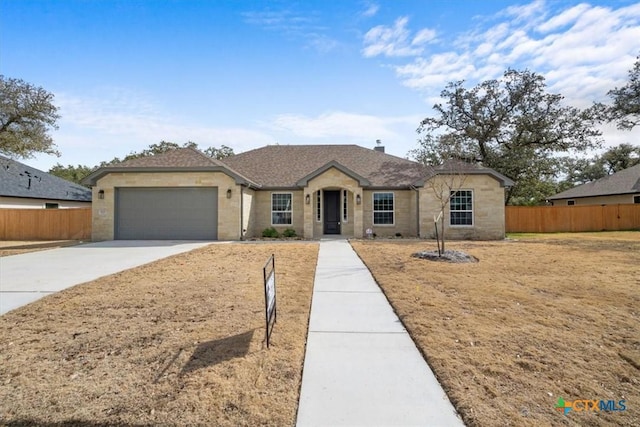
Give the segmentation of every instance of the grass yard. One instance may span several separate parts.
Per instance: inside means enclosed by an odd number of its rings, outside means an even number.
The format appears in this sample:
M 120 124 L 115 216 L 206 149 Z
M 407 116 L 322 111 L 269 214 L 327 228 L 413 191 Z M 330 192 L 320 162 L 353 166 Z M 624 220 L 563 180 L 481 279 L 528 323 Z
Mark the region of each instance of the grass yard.
M 0 425 L 213 425 L 230 426 L 293 425 L 295 421 L 318 245 L 314 243 L 258 243 L 213 245 L 90 282 L 50 296 L 0 317 Z M 276 254 L 278 319 L 273 332 L 271 349 L 267 350 L 264 341 L 264 295 L 262 267 L 272 252 Z
M 640 425 L 640 232 L 533 235 L 518 235 L 516 241 L 486 242 L 448 242 L 448 249 L 462 250 L 480 259 L 477 264 L 454 264 L 428 261 L 409 257 L 413 252 L 435 249 L 435 243 L 427 241 L 355 241 L 351 244 L 371 270 L 468 426 L 619 425 L 623 426 Z M 626 401 L 626 412 L 571 412 L 566 416 L 554 408 L 560 396 L 569 402 L 580 399 Z

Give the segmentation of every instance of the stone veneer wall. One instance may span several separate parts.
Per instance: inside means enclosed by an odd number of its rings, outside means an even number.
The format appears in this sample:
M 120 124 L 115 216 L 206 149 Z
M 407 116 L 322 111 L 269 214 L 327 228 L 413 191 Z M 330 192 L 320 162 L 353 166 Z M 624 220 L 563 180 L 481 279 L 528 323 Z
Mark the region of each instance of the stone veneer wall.
M 349 214 L 348 222 L 342 228 L 342 234 L 351 237 L 362 237 L 363 230 L 362 223 L 362 205 L 356 205 L 355 199 L 357 194 L 362 194 L 362 189 L 357 181 L 336 168 L 330 168 L 321 174 L 308 181 L 308 185 L 304 190 L 304 195 L 309 194 L 313 199 L 311 204 L 304 204 L 304 238 L 318 238 L 322 237 L 323 229 L 322 222 L 316 222 L 316 203 L 315 198 L 317 190 L 348 190 L 348 204 Z
M 252 235 L 247 237 L 262 237 L 262 232 L 265 228 L 274 227 L 278 232 L 282 232 L 288 228 L 293 228 L 298 236 L 303 236 L 304 231 L 303 214 L 304 207 L 303 190 L 261 190 L 255 192 L 253 204 L 255 205 L 253 219 Z M 292 200 L 292 225 L 271 225 L 271 195 L 274 193 L 290 193 L 293 195 Z
M 488 175 L 469 175 L 462 178 L 463 182 L 459 188 L 461 190 L 473 190 L 473 226 L 449 226 L 449 207 L 448 204 L 444 212 L 445 222 L 445 238 L 452 239 L 490 240 L 503 239 L 505 235 L 505 190 L 496 179 Z M 424 187 L 420 189 L 420 208 L 421 212 L 420 227 L 421 237 L 434 238 L 435 232 L 433 218 L 438 215 L 440 204 L 435 195 L 433 187 L 439 188 L 438 185 L 444 180 L 452 180 L 451 176 L 437 176 L 429 180 L 436 184 L 431 186 L 430 182 L 425 183 Z M 454 177 L 458 182 L 454 182 L 456 189 L 459 184 L 460 177 Z
M 364 230 L 371 228 L 377 237 L 395 237 L 398 232 L 403 237 L 417 237 L 417 192 L 413 190 L 368 190 L 364 191 L 362 204 L 364 208 Z M 373 225 L 373 194 L 377 192 L 390 192 L 394 193 L 394 225 Z
M 240 185 L 236 184 L 234 179 L 221 172 L 196 172 L 146 173 L 128 172 L 126 173 L 111 173 L 99 179 L 93 188 L 92 219 L 92 240 L 97 241 L 114 239 L 115 201 L 115 189 L 119 187 L 218 187 L 218 240 L 240 240 L 240 204 L 241 196 Z M 104 199 L 99 199 L 98 190 L 104 190 Z M 226 195 L 228 189 L 232 189 L 232 196 L 229 200 Z

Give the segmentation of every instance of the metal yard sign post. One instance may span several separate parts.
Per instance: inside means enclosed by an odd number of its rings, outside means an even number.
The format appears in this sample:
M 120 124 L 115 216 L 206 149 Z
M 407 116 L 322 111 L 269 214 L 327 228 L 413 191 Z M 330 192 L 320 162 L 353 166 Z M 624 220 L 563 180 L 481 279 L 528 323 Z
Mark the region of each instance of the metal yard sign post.
M 266 341 L 268 349 L 270 342 L 270 336 L 277 317 L 276 298 L 275 266 L 275 259 L 273 253 L 266 263 L 263 269 L 265 296 Z

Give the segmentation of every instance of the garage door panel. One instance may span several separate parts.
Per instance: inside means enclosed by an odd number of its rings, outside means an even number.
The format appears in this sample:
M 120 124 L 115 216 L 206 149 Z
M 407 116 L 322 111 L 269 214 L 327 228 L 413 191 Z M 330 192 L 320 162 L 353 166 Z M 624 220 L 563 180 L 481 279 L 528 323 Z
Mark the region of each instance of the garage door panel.
M 213 240 L 217 239 L 217 187 L 172 187 L 170 188 L 116 188 L 116 214 L 115 235 L 116 239 L 154 239 Z

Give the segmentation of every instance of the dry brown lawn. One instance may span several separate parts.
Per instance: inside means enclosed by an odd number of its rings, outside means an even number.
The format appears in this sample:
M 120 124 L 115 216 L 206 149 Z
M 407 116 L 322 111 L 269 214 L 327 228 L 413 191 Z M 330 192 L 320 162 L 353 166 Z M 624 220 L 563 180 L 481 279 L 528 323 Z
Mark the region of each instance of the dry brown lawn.
M 313 243 L 214 244 L 213 245 L 80 285 L 50 296 L 0 317 L 0 425 L 220 425 L 224 426 L 293 425 L 295 421 L 318 245 Z M 271 253 L 276 255 L 278 320 L 273 332 L 271 349 L 264 346 L 264 292 L 262 282 L 262 267 Z
M 480 259 L 478 264 L 454 264 L 417 259 L 410 256 L 413 252 L 435 249 L 435 243 L 422 241 L 354 241 L 352 245 L 370 269 L 468 426 L 514 425 L 519 426 L 567 425 L 640 425 L 640 232 L 622 233 L 557 234 L 533 237 L 529 235 L 516 236 L 518 241 L 486 242 L 448 242 L 448 249 L 462 250 Z M 569 401 L 580 399 L 627 400 L 625 412 L 570 412 L 566 417 L 554 409 L 559 397 Z

